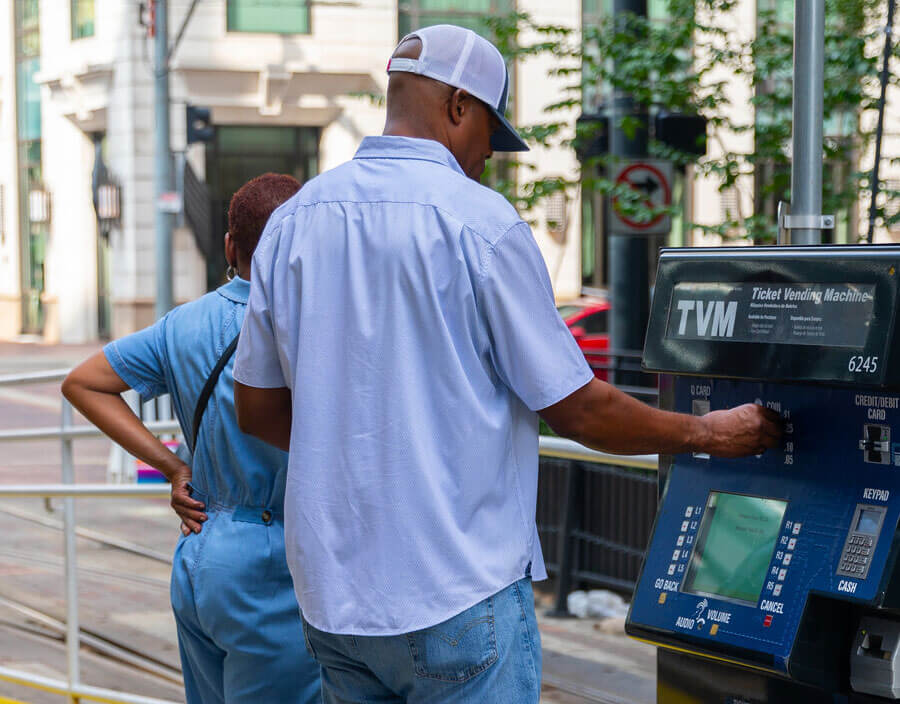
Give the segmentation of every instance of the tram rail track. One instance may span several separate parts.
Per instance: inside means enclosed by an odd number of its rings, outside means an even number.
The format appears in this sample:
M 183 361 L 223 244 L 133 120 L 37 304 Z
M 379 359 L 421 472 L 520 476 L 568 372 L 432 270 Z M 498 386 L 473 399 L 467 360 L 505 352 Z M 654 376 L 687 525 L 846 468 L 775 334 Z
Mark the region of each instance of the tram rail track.
M 129 574 L 78 565 L 78 571 L 80 575 L 115 581 L 132 585 L 148 586 L 165 590 L 169 588 L 169 580 L 135 574 Z M 55 557 L 41 557 L 21 551 L 0 548 L 0 558 L 5 558 L 21 562 L 35 564 L 61 571 L 65 568 L 63 558 Z
M 162 660 L 143 653 L 116 639 L 93 629 L 81 627 L 78 632 L 81 646 L 107 658 L 133 667 L 145 673 L 172 684 L 183 686 L 183 678 L 180 668 L 176 668 Z M 0 605 L 13 611 L 26 619 L 25 623 L 3 619 L 2 624 L 8 628 L 27 632 L 40 637 L 61 642 L 65 640 L 66 624 L 53 615 L 19 600 L 0 594 Z
M 172 555 L 94 529 L 78 526 L 74 529 L 77 537 L 103 545 L 121 550 L 165 564 L 172 565 Z M 62 532 L 64 528 L 63 522 L 52 517 L 6 505 L 0 505 L 0 513 L 8 515 Z
M 184 682 L 180 667 L 141 651 L 113 635 L 82 625 L 79 629 L 80 646 L 95 655 L 112 662 L 126 665 L 155 680 L 182 687 Z M 64 645 L 67 629 L 66 623 L 56 615 L 18 598 L 0 592 L 0 606 L 18 617 L 0 619 L 0 625 L 10 630 L 24 633 Z M 159 551 L 89 528 L 79 527 L 75 530 L 79 538 L 119 551 L 135 555 L 150 561 L 171 565 L 172 558 Z M 153 591 L 168 590 L 170 580 L 133 573 L 129 573 L 79 565 L 78 574 L 82 577 L 147 588 Z M 14 562 L 37 565 L 60 573 L 66 564 L 61 556 L 45 552 L 37 554 L 9 548 L 0 548 L 0 561 Z M 56 531 L 64 531 L 63 521 L 15 507 L 5 505 L 0 507 L 0 513 Z

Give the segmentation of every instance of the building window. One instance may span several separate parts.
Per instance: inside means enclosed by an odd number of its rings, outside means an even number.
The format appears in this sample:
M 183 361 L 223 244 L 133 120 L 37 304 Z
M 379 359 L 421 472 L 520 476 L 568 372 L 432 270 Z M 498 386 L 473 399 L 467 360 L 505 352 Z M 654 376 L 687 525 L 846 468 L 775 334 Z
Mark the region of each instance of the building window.
M 73 40 L 85 38 L 94 36 L 95 31 L 95 4 L 94 0 L 70 0 L 71 36 Z
M 247 32 L 289 34 L 306 34 L 310 32 L 309 3 L 305 0 L 227 0 L 226 19 L 228 32 Z
M 207 145 L 205 171 L 211 205 L 211 231 L 217 239 L 227 228 L 227 210 L 232 195 L 250 179 L 267 172 L 291 174 L 302 184 L 318 174 L 320 129 L 316 127 L 233 125 L 216 125 L 214 141 Z M 221 284 L 226 262 L 220 246 L 216 246 L 207 259 L 207 287 L 211 290 Z
M 422 27 L 439 24 L 453 24 L 466 27 L 482 34 L 485 28 L 482 20 L 484 17 L 501 15 L 511 12 L 515 9 L 515 0 L 400 0 L 398 7 L 398 28 L 400 37 Z
M 42 182 L 41 145 L 41 110 L 40 87 L 35 80 L 35 75 L 40 69 L 40 32 L 38 0 L 15 0 L 16 120 L 18 183 L 22 318 L 22 333 L 42 333 L 44 313 L 41 298 L 44 291 L 44 268 L 48 231 L 47 223 L 31 219 L 30 195 Z

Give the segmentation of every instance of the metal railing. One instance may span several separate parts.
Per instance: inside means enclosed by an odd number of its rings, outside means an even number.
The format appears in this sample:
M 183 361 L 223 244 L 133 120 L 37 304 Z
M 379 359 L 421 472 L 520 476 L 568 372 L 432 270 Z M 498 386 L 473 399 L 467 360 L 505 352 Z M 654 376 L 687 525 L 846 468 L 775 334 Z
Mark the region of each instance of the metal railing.
M 643 353 L 638 350 L 615 350 L 607 349 L 587 353 L 589 365 L 595 373 L 600 372 L 599 377 L 614 385 L 619 389 L 649 403 L 654 404 L 658 403 L 659 392 L 656 383 L 656 374 L 643 371 L 641 364 Z
M 0 667 L 0 679 L 64 696 L 71 702 L 92 701 L 114 704 L 176 704 L 169 701 L 86 685 L 81 682 L 80 667 L 80 620 L 78 602 L 76 535 L 74 499 L 78 497 L 169 497 L 169 488 L 165 485 L 75 485 L 72 444 L 75 438 L 103 436 L 102 432 L 93 426 L 74 426 L 73 421 L 73 408 L 66 399 L 61 398 L 61 422 L 59 427 L 8 430 L 0 432 L 0 442 L 58 439 L 61 444 L 61 484 L 0 486 L 0 498 L 38 497 L 63 497 L 64 571 L 65 579 L 67 680 L 62 681 L 11 668 Z M 0 376 L 0 387 L 16 385 L 50 383 L 64 380 L 69 370 L 55 370 L 46 372 Z M 157 434 L 179 432 L 177 421 L 157 422 L 150 429 Z
M 63 681 L 0 666 L 0 679 L 10 682 L 66 696 L 70 702 L 91 701 L 113 704 L 176 704 L 170 701 L 86 685 L 80 679 L 80 626 L 78 604 L 76 533 L 74 498 L 169 498 L 168 484 L 127 485 L 115 484 L 75 484 L 72 442 L 77 438 L 102 437 L 103 433 L 93 425 L 73 425 L 73 406 L 61 397 L 61 426 L 0 431 L 0 443 L 58 439 L 61 447 L 61 484 L 0 485 L 0 498 L 63 497 L 64 567 L 65 576 L 67 679 Z M 557 530 L 560 559 L 558 565 L 557 607 L 565 611 L 564 600 L 575 571 L 570 546 L 578 528 L 574 520 L 579 489 L 579 474 L 584 468 L 601 467 L 625 468 L 621 471 L 637 470 L 656 471 L 657 455 L 621 456 L 592 450 L 572 441 L 556 437 L 541 436 L 539 450 L 542 459 L 570 462 L 567 478 L 562 520 Z M 0 376 L 0 387 L 6 386 L 57 382 L 65 378 L 68 370 Z M 156 421 L 145 424 L 156 435 L 181 434 L 177 421 Z

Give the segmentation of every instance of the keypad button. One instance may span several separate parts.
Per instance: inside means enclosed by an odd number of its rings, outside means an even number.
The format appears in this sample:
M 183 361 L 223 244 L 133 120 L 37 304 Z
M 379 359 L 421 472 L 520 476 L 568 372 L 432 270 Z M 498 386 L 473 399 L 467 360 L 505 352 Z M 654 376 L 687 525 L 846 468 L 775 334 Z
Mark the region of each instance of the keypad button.
M 679 535 L 676 542 L 677 546 L 683 546 L 684 542 L 684 535 Z
M 792 560 L 792 554 L 789 553 L 784 556 L 783 560 L 783 564 L 786 566 L 790 565 Z
M 796 542 L 798 541 L 794 538 L 791 538 L 788 543 L 788 550 L 793 550 L 796 546 Z
M 777 596 L 776 597 L 781 595 L 782 588 L 783 584 L 775 584 L 773 590 L 773 596 Z

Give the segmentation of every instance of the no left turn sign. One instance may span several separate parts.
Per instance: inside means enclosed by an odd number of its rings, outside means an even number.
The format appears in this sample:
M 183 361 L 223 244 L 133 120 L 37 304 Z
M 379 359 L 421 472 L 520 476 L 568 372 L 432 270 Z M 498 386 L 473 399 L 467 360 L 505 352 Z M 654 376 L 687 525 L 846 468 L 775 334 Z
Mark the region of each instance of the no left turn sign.
M 672 179 L 673 171 L 671 162 L 656 160 L 642 160 L 619 163 L 613 170 L 613 180 L 616 185 L 626 185 L 636 192 L 645 206 L 654 209 L 670 206 L 672 202 Z M 671 229 L 670 217 L 666 214 L 659 214 L 649 220 L 639 220 L 636 215 L 625 213 L 619 199 L 614 197 L 612 201 L 610 227 L 612 234 L 665 234 Z

